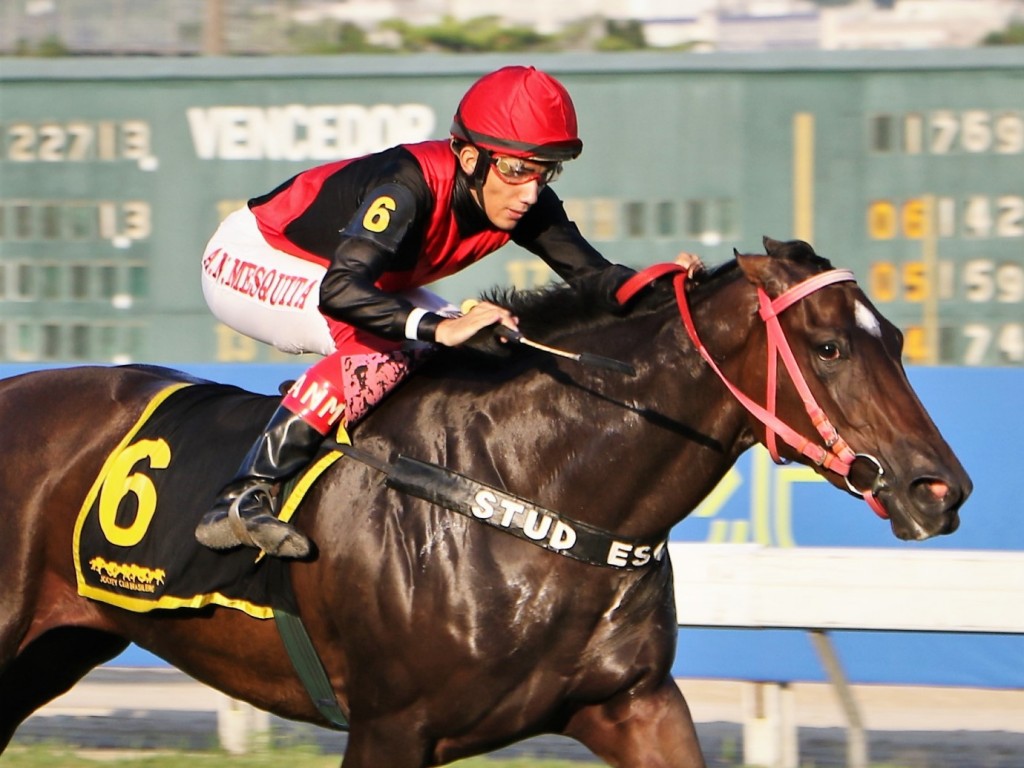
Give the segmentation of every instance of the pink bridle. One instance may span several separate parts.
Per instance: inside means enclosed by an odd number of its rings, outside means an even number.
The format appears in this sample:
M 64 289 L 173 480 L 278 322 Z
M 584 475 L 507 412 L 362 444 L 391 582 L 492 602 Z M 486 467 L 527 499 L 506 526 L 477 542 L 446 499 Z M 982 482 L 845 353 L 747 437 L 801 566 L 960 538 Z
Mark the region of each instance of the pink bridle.
M 682 321 L 693 343 L 705 361 L 718 376 L 741 405 L 766 427 L 766 446 L 775 463 L 784 463 L 777 450 L 776 434 L 787 444 L 815 463 L 843 477 L 851 492 L 861 495 L 872 510 L 881 518 L 888 519 L 888 514 L 875 495 L 884 471 L 879 461 L 871 455 L 855 453 L 838 433 L 814 398 L 798 365 L 778 318 L 785 309 L 821 288 L 840 282 L 856 280 L 850 270 L 833 269 L 813 276 L 791 287 L 775 299 L 771 299 L 761 287 L 757 288 L 760 316 L 765 323 L 768 341 L 766 407 L 756 403 L 727 379 L 701 341 L 693 321 L 685 291 L 687 269 L 677 263 L 655 265 L 636 274 L 620 287 L 616 295 L 619 304 L 625 304 L 642 288 L 664 275 L 673 274 L 673 284 Z M 777 361 L 780 356 L 799 394 L 805 409 L 825 446 L 801 435 L 776 416 Z M 850 467 L 858 457 L 873 462 L 877 469 L 876 481 L 868 490 L 854 488 L 849 479 Z

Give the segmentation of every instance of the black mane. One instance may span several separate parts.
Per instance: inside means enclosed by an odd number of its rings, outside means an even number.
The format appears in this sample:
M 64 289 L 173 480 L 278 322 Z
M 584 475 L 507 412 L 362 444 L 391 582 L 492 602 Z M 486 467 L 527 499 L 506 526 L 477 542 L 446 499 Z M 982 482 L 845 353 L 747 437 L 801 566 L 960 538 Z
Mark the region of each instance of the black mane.
M 528 291 L 497 287 L 485 292 L 481 298 L 510 309 L 519 319 L 519 327 L 527 337 L 539 341 L 556 338 L 577 331 L 597 330 L 625 316 L 660 311 L 668 304 L 676 304 L 671 278 L 665 277 L 643 290 L 625 307 L 618 306 L 612 297 L 606 295 L 606 284 L 597 278 L 577 280 L 573 284 L 555 283 Z M 738 261 L 731 260 L 696 273 L 687 283 L 687 291 L 697 301 L 724 281 L 735 279 L 738 273 Z M 765 244 L 770 256 L 781 259 L 807 263 L 823 269 L 831 268 L 830 262 L 816 253 L 810 245 L 802 241 L 778 242 L 765 237 Z
M 538 340 L 558 331 L 585 329 L 601 325 L 616 317 L 607 297 L 602 295 L 588 282 L 576 288 L 564 283 L 553 283 L 543 287 L 526 291 L 509 288 L 493 288 L 483 295 L 484 299 L 509 309 L 519 320 L 519 326 L 525 335 Z
M 642 291 L 627 307 L 618 306 L 604 291 L 598 280 L 581 281 L 574 284 L 554 283 L 539 288 L 526 291 L 509 288 L 494 288 L 484 294 L 483 299 L 508 308 L 519 318 L 519 326 L 527 337 L 539 340 L 578 330 L 594 330 L 625 316 L 660 311 L 667 304 L 675 304 L 675 296 L 670 279 L 664 278 Z M 689 290 L 702 292 L 706 287 L 716 284 L 735 270 L 736 262 L 730 261 L 698 274 L 690 281 Z
M 520 329 L 527 338 L 557 347 L 561 338 L 579 332 L 595 331 L 620 321 L 625 317 L 641 317 L 676 307 L 677 303 L 672 279 L 669 275 L 641 290 L 625 307 L 618 306 L 605 292 L 605 287 L 599 279 L 579 280 L 572 284 L 554 283 L 532 290 L 495 287 L 482 294 L 481 298 L 509 309 L 518 318 Z M 483 332 L 459 348 L 439 350 L 446 366 L 466 364 L 475 369 L 501 367 L 503 361 L 510 357 L 533 353 L 521 347 L 499 343 L 490 332 Z M 723 284 L 740 278 L 739 264 L 735 258 L 698 272 L 687 281 L 687 294 L 694 303 L 718 290 Z M 809 264 L 819 269 L 832 268 L 829 260 L 815 253 L 810 245 L 801 241 L 778 242 L 766 239 L 770 257 Z

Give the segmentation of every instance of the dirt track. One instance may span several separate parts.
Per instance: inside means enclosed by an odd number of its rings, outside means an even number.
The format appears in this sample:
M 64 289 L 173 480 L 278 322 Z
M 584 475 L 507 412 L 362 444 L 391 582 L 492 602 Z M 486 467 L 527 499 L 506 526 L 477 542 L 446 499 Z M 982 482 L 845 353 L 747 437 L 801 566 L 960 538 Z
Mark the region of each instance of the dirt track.
M 868 734 L 871 762 L 918 768 L 1024 768 L 1024 691 L 856 686 L 854 690 Z M 102 669 L 93 672 L 85 681 L 26 722 L 15 739 L 21 742 L 55 739 L 94 748 L 211 747 L 217 743 L 216 711 L 227 701 L 220 693 L 194 682 L 176 670 Z M 745 683 L 685 679 L 679 682 L 691 705 L 710 766 L 733 766 L 741 763 Z M 845 736 L 842 713 L 829 686 L 819 684 L 792 685 L 799 735 L 801 764 L 820 768 L 845 765 Z M 292 743 L 317 742 L 325 752 L 343 752 L 345 735 L 271 717 L 275 739 Z M 586 760 L 591 755 L 574 742 L 556 737 L 541 737 L 505 750 L 501 754 L 535 755 Z

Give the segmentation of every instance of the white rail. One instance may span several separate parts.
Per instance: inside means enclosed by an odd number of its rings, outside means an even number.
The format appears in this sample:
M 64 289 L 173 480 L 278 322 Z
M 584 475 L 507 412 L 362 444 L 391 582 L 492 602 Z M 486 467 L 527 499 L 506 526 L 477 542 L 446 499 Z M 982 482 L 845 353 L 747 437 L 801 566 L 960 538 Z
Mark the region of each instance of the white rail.
M 862 768 L 868 764 L 867 742 L 860 710 L 826 631 L 844 629 L 934 632 L 1024 633 L 1024 552 L 995 551 L 820 548 L 771 549 L 755 545 L 671 543 L 670 548 L 674 571 L 678 623 L 684 627 L 785 628 L 807 629 L 847 720 L 847 768 Z M 796 768 L 799 762 L 793 698 L 786 684 L 750 683 L 744 726 L 744 763 L 775 768 Z
M 671 543 L 670 548 L 675 575 L 677 612 L 680 626 L 760 628 L 851 629 L 997 633 L 1024 633 L 1024 552 L 965 550 L 933 550 L 822 548 L 773 549 L 752 545 Z

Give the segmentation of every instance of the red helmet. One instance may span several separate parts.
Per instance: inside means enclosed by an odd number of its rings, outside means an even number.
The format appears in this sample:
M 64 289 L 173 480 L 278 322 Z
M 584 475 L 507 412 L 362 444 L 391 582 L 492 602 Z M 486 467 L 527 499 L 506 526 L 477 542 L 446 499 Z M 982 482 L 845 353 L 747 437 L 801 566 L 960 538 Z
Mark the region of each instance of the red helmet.
M 578 136 L 576 112 L 568 92 L 556 79 L 532 67 L 508 66 L 480 78 L 467 92 L 461 101 L 452 123 L 451 132 L 455 138 L 500 154 L 545 161 L 562 161 L 574 159 L 582 151 L 582 142 Z

